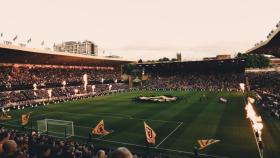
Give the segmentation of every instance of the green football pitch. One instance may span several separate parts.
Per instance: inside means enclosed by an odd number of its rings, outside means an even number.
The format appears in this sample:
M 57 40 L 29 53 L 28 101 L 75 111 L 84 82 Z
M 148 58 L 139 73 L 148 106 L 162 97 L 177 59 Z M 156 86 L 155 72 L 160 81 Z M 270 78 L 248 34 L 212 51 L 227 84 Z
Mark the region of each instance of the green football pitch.
M 20 126 L 20 115 L 27 112 L 32 112 L 29 123 L 26 127 L 30 128 L 32 123 L 33 129 L 37 127 L 37 120 L 50 119 L 73 121 L 74 125 L 74 136 L 69 138 L 74 140 L 86 142 L 92 129 L 100 120 L 104 120 L 105 126 L 111 133 L 105 136 L 92 136 L 92 142 L 98 146 L 113 147 L 125 146 L 134 151 L 140 151 L 150 153 L 161 153 L 170 157 L 192 157 L 192 153 L 194 146 L 198 146 L 197 139 L 217 139 L 221 142 L 212 145 L 201 151 L 200 150 L 201 157 L 228 157 L 235 158 L 240 157 L 255 158 L 259 157 L 259 154 L 253 132 L 244 110 L 244 102 L 242 94 L 237 92 L 181 91 L 135 91 L 133 92 L 121 93 L 61 103 L 47 105 L 36 108 L 26 108 L 22 110 L 15 110 L 11 112 L 13 119 L 3 123 L 9 126 Z M 178 101 L 167 103 L 144 103 L 136 102 L 134 98 L 141 96 L 162 95 L 170 95 L 180 97 Z M 148 147 L 145 142 L 145 137 L 143 121 L 145 121 L 153 128 L 156 133 L 156 144 Z M 223 97 L 229 100 L 228 104 L 219 103 L 219 97 Z M 199 101 L 202 95 L 207 95 L 208 100 Z

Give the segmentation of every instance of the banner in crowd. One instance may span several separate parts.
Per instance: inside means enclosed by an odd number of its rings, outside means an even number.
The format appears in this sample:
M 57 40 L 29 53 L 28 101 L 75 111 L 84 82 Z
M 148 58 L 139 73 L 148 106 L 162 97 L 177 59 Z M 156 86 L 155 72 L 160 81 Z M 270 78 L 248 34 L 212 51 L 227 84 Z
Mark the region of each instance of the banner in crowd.
M 92 129 L 92 133 L 96 135 L 106 135 L 110 133 L 110 132 L 105 129 L 104 121 L 102 119 L 96 126 L 96 127 Z
M 146 137 L 147 142 L 151 144 L 155 144 L 156 133 L 154 131 L 150 126 L 145 123 L 147 122 L 144 122 L 144 125 Z

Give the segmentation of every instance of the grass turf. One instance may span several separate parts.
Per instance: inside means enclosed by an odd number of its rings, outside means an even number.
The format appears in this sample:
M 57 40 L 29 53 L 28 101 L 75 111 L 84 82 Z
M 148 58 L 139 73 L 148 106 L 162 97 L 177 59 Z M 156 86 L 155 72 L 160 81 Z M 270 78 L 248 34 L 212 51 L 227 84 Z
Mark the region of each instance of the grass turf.
M 101 146 L 117 147 L 118 146 L 126 146 L 130 149 L 138 151 L 151 152 L 161 152 L 172 157 L 191 157 L 193 148 L 197 143 L 197 139 L 207 139 L 212 138 L 222 140 L 219 143 L 212 145 L 200 152 L 202 157 L 219 156 L 236 158 L 237 157 L 250 157 L 254 158 L 258 157 L 258 152 L 251 127 L 246 117 L 244 109 L 244 104 L 241 93 L 235 92 L 224 92 L 170 91 L 140 91 L 134 92 L 122 93 L 80 100 L 49 105 L 45 107 L 31 108 L 27 108 L 23 110 L 15 110 L 11 112 L 14 119 L 4 123 L 8 125 L 20 125 L 19 119 L 21 114 L 32 111 L 30 121 L 36 128 L 36 121 L 45 118 L 73 121 L 74 125 L 75 136 L 69 139 L 86 141 L 88 134 L 95 125 L 103 118 L 106 128 L 114 132 L 104 137 L 94 136 L 94 143 Z M 164 103 L 143 103 L 135 102 L 134 98 L 141 95 L 147 96 L 152 95 L 167 95 L 178 96 L 183 98 L 176 102 Z M 148 150 L 146 147 L 143 123 L 144 120 L 154 129 L 157 134 L 155 147 Z M 230 100 L 228 104 L 218 103 L 219 97 L 224 97 Z M 208 96 L 209 100 L 200 101 L 200 97 L 204 94 Z

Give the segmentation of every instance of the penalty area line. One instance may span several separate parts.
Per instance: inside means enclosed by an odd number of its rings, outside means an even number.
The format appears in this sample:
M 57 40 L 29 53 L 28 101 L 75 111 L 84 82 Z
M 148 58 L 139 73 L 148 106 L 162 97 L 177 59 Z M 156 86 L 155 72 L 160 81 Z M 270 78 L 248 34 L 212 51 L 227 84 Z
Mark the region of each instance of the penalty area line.
M 174 152 L 179 153 L 190 154 L 194 155 L 194 153 L 192 152 L 185 151 L 172 149 L 164 148 L 155 148 L 154 146 L 154 149 L 157 149 L 161 150 Z M 199 154 L 199 156 L 202 156 L 216 158 L 230 158 L 228 157 L 216 155 L 203 154 Z
M 96 138 L 91 138 L 94 140 L 105 142 L 113 143 L 118 144 L 132 146 L 136 147 L 147 148 L 147 146 L 136 144 L 124 142 L 117 141 L 111 140 L 102 139 Z M 186 151 L 171 149 L 165 148 L 161 148 L 149 147 L 151 149 L 167 151 L 171 152 L 187 154 L 194 155 L 194 154 L 195 153 Z M 228 158 L 230 157 L 216 155 L 202 154 L 198 154 L 203 157 L 220 158 Z M 88 137 L 76 135 L 73 137 L 85 138 L 83 139 L 88 139 Z
M 117 144 L 126 145 L 140 147 L 145 147 L 147 146 L 136 144 L 123 142 L 111 140 L 102 139 L 98 138 L 93 138 L 91 139 L 96 140 L 104 142 L 116 143 Z M 81 138 L 88 139 L 88 137 L 76 135 L 73 136 L 76 137 Z
M 157 148 L 170 136 L 178 129 L 179 129 L 179 128 L 183 123 L 182 121 L 177 127 L 164 138 L 158 145 L 157 144 L 155 148 Z

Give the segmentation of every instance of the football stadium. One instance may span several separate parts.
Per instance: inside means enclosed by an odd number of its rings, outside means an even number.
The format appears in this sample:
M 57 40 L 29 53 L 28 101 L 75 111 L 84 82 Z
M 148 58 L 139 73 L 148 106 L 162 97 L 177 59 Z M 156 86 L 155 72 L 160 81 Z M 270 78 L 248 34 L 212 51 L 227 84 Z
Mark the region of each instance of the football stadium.
M 93 42 L 86 40 L 82 42 L 69 41 L 58 44 L 53 44 L 53 49 L 44 48 L 45 40 L 40 43 L 40 49 L 29 45 L 34 41 L 29 37 L 25 43 L 19 42 L 21 35 L 15 35 L 10 41 L 5 37 L 6 33 L 1 33 L 0 44 L 0 157 L 7 158 L 280 158 L 280 34 L 280 24 L 278 23 L 265 39 L 243 53 L 239 53 L 233 56 L 225 54 L 214 57 L 205 56 L 200 60 L 188 60 L 182 59 L 182 52 L 177 53 L 177 58 L 169 59 L 163 55 L 161 59 L 148 58 L 147 60 L 115 56 L 111 54 L 107 56 L 98 54 L 98 46 Z

